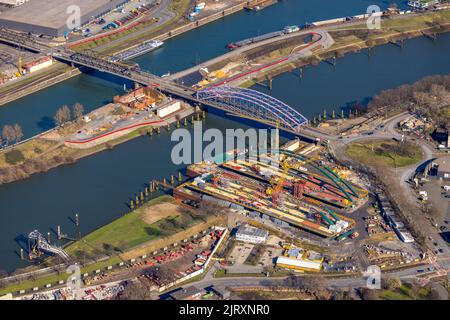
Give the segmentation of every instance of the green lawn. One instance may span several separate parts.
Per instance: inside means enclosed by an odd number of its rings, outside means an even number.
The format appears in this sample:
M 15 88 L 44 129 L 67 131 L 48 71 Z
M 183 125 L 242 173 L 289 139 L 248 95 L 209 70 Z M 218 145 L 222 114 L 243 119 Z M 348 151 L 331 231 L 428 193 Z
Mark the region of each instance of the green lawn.
M 408 166 L 419 162 L 422 157 L 420 150 L 416 145 L 407 142 L 402 144 L 392 140 L 374 140 L 372 141 L 362 141 L 353 143 L 348 146 L 346 150 L 347 155 L 356 160 L 368 165 L 380 165 L 386 167 L 399 167 Z
M 391 300 L 424 300 L 429 299 L 431 290 L 428 286 L 423 287 L 415 288 L 408 284 L 403 284 L 400 288 L 392 290 L 382 290 L 380 294 L 380 299 Z
M 172 232 L 177 232 L 177 227 L 170 230 L 161 228 L 167 219 L 177 219 L 173 216 L 148 225 L 142 218 L 143 211 L 149 207 L 164 202 L 171 202 L 174 200 L 169 196 L 163 196 L 148 202 L 143 206 L 124 216 L 96 230 L 84 237 L 79 241 L 71 245 L 67 248 L 67 252 L 71 255 L 78 256 L 82 253 L 88 257 L 114 253 L 118 253 L 159 237 L 167 231 Z
M 43 277 L 38 278 L 34 280 L 32 279 L 21 282 L 17 284 L 12 284 L 0 289 L 0 295 L 11 293 L 15 294 L 21 290 L 26 290 L 28 291 L 35 287 L 39 287 L 41 290 L 46 284 L 51 284 L 53 287 L 57 285 L 60 280 L 64 280 L 65 281 L 69 278 L 69 274 L 65 273 L 64 270 L 59 274 L 55 274 Z M 120 259 L 118 257 L 114 257 L 104 261 L 92 264 L 81 269 L 81 274 L 87 273 L 91 273 L 98 269 L 103 271 L 107 266 L 111 266 L 119 263 Z

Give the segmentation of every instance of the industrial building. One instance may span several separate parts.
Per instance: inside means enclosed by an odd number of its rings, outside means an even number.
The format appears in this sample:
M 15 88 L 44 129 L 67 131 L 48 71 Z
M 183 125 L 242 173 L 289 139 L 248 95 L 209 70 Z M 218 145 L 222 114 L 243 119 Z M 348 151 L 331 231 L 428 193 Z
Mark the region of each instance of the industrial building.
M 245 242 L 254 243 L 263 243 L 267 241 L 268 237 L 268 231 L 260 229 L 247 225 L 243 224 L 238 228 L 235 236 L 236 240 Z
M 98 0 L 94 1 L 90 0 L 30 0 L 30 1 L 6 11 L 0 15 L 0 27 L 3 27 L 19 31 L 45 35 L 55 37 L 63 36 L 66 32 L 70 32 L 68 25 L 73 19 L 74 12 L 70 10 L 71 6 L 79 6 L 81 14 L 80 20 L 81 26 L 94 19 L 105 14 L 113 9 L 122 5 L 129 0 Z
M 0 4 L 14 7 L 19 6 L 30 0 L 0 0 Z
M 171 298 L 174 300 L 199 300 L 203 294 L 203 290 L 196 288 L 198 287 L 192 286 L 188 286 L 190 287 L 183 288 L 170 294 Z
M 439 179 L 446 180 L 450 180 L 450 156 L 446 156 L 440 158 L 433 161 L 433 171 L 435 171 L 435 176 Z
M 321 271 L 324 259 L 322 255 L 317 252 L 304 250 L 291 245 L 292 244 L 283 244 L 284 252 L 283 256 L 278 257 L 276 261 L 276 266 L 279 268 L 292 270 L 297 271 L 310 271 L 317 272 Z
M 410 243 L 414 242 L 414 239 L 411 234 L 407 230 L 403 229 L 396 229 L 395 228 L 396 232 L 401 240 L 406 243 Z
M 322 266 L 322 262 L 316 261 L 311 261 L 293 258 L 290 258 L 281 256 L 277 258 L 276 265 L 279 268 L 294 270 L 301 271 L 313 271 L 317 272 L 321 270 Z

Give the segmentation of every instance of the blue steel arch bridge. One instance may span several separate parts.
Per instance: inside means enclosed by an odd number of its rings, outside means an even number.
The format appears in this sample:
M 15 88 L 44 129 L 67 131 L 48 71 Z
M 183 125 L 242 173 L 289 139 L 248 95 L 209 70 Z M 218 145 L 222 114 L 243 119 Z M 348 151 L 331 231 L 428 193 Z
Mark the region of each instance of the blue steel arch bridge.
M 225 110 L 238 115 L 243 115 L 249 118 L 270 123 L 274 123 L 278 122 L 279 126 L 288 130 L 298 133 L 301 128 L 308 124 L 308 119 L 294 109 L 283 102 L 271 96 L 255 90 L 236 87 L 224 86 L 218 86 L 205 89 L 197 92 L 197 99 L 207 104 L 211 104 L 216 105 Z

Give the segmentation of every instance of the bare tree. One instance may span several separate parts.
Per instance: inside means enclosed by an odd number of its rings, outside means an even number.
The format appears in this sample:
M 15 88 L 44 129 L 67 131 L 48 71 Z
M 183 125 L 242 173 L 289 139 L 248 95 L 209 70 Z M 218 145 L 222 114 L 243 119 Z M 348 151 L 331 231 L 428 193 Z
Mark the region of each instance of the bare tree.
M 121 295 L 120 299 L 125 300 L 150 300 L 154 297 L 151 293 L 149 284 L 145 282 L 138 280 L 131 282 L 125 286 L 124 290 Z
M 80 103 L 75 103 L 73 107 L 73 118 L 78 121 L 81 119 L 84 113 L 84 106 Z
M 54 118 L 55 121 L 58 126 L 62 126 L 63 125 L 71 119 L 70 110 L 68 106 L 66 105 L 65 105 L 60 108 L 57 111 Z
M 13 141 L 15 140 L 15 133 L 14 128 L 10 125 L 5 125 L 2 130 L 2 136 L 5 141 L 9 144 Z
M 23 133 L 22 128 L 19 124 L 15 124 L 13 128 L 14 132 L 14 138 L 16 142 L 16 143 L 20 141 L 23 137 Z
M 366 288 L 361 288 L 361 298 L 364 300 L 378 300 L 380 299 L 380 295 L 379 290 L 375 290 Z

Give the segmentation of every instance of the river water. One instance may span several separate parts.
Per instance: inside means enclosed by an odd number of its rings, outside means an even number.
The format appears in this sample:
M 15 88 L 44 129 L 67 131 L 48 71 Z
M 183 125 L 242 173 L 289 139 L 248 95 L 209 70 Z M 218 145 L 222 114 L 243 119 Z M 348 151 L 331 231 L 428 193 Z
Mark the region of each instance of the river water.
M 18 259 L 17 253 L 25 235 L 36 228 L 45 233 L 60 224 L 64 232 L 74 236 L 78 231 L 84 234 L 124 214 L 130 197 L 143 188 L 150 179 L 168 177 L 181 169 L 171 163 L 170 154 L 173 144 L 168 133 L 163 131 L 160 136 L 142 137 L 115 147 L 113 151 L 106 151 L 81 160 L 75 164 L 57 168 L 45 173 L 35 175 L 28 179 L 0 187 L 0 268 L 9 271 L 26 264 Z M 279 76 L 274 81 L 274 89 L 269 93 L 293 106 L 306 116 L 310 118 L 325 108 L 337 110 L 353 101 L 366 100 L 381 90 L 405 83 L 411 83 L 427 75 L 450 73 L 450 34 L 440 35 L 437 41 L 421 38 L 407 41 L 403 50 L 390 44 L 376 48 L 370 58 L 363 54 L 351 54 L 339 60 L 335 69 L 326 64 L 306 68 L 302 79 L 291 73 Z M 158 74 L 187 68 L 195 63 L 196 56 L 202 61 L 224 52 L 226 43 L 253 35 L 281 28 L 285 25 L 359 13 L 370 4 L 377 1 L 340 1 L 338 6 L 334 1 L 313 2 L 291 0 L 280 3 L 257 13 L 242 12 L 216 22 L 210 25 L 169 40 L 161 50 L 137 59 L 141 66 Z M 110 101 L 114 95 L 123 92 L 123 81 L 107 77 L 97 77 L 98 73 L 92 75 L 82 75 L 0 108 L 0 123 L 21 123 L 28 136 L 50 128 L 52 115 L 58 106 L 79 101 L 89 110 Z M 218 129 L 245 127 L 242 123 L 209 113 L 205 127 Z M 72 221 L 76 212 L 80 217 L 80 227 L 77 231 Z M 264 87 L 256 85 L 255 89 L 265 91 Z M 378 1 L 381 7 L 388 6 L 384 2 Z

